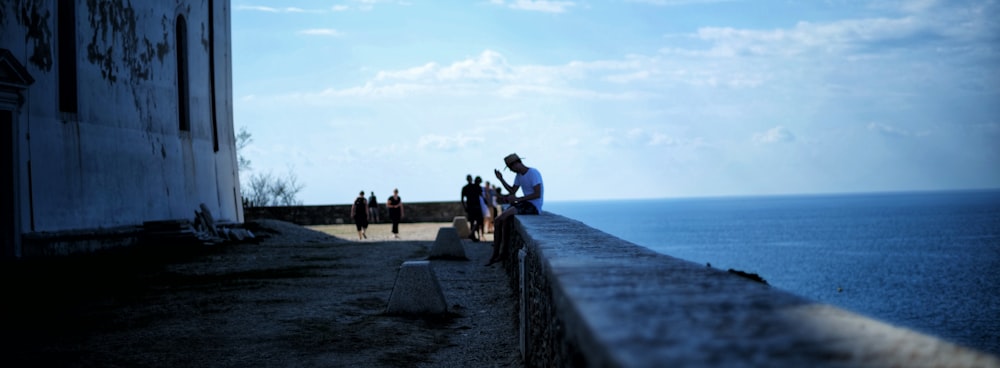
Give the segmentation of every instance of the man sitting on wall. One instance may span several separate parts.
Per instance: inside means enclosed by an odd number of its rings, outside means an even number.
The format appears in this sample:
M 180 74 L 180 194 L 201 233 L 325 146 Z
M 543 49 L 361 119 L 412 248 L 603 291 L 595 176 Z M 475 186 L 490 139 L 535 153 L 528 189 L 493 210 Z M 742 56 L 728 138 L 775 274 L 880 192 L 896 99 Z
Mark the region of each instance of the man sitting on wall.
M 536 215 L 542 212 L 543 198 L 543 181 L 540 173 L 537 169 L 528 167 L 523 164 L 522 160 L 515 152 L 504 158 L 506 167 L 516 173 L 513 187 L 507 183 L 499 170 L 495 170 L 495 175 L 510 194 L 502 197 L 503 202 L 511 205 L 495 219 L 495 228 L 493 250 L 492 256 L 487 266 L 494 264 L 502 259 L 501 255 L 506 230 L 505 221 L 515 215 Z M 515 196 L 519 189 L 524 193 L 522 197 Z

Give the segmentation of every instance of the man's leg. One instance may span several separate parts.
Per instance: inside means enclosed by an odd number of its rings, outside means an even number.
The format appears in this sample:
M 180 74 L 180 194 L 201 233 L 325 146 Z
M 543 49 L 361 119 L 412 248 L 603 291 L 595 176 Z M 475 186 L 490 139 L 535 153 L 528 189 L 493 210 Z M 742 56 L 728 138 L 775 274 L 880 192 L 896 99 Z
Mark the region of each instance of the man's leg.
M 489 265 L 500 261 L 500 251 L 504 245 L 506 230 L 506 220 L 517 213 L 517 209 L 512 206 L 507 209 L 494 219 L 494 237 L 493 250 Z
M 482 226 L 482 223 L 483 219 L 479 217 L 478 217 L 474 220 L 473 225 L 473 229 L 472 229 L 474 236 L 476 240 L 477 241 L 481 240 L 482 236 L 480 230 Z

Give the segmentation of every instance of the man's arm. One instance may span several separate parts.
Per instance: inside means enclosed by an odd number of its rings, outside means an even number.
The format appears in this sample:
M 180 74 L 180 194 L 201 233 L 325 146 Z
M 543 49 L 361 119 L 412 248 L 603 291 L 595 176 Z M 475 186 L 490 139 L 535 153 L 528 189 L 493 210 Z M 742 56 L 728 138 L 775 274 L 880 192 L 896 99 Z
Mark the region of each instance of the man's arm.
M 495 169 L 495 175 L 500 182 L 503 186 L 509 193 L 514 194 L 517 190 L 520 187 L 513 187 L 507 183 L 502 174 L 499 170 Z
M 500 197 L 508 201 L 512 201 L 516 196 L 516 192 L 520 189 L 519 185 L 512 186 L 507 183 L 503 177 L 501 172 L 495 169 L 495 174 L 496 176 L 504 187 L 508 191 L 509 195 Z
M 520 198 L 514 198 L 514 201 L 526 201 L 539 198 L 541 197 L 541 184 L 537 184 L 533 186 L 533 193 L 529 195 L 524 196 Z

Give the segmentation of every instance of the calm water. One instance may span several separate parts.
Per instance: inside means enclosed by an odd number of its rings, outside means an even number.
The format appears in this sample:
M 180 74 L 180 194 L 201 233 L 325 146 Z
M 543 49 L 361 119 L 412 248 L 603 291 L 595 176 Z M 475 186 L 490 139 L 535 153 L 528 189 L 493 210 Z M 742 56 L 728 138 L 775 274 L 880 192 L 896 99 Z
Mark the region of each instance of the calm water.
M 725 270 L 731 268 L 760 274 L 771 285 L 794 293 L 995 354 L 1000 355 L 1000 191 L 967 191 L 876 194 L 752 197 L 571 202 L 547 202 L 545 210 L 578 220 L 608 233 L 662 253 Z

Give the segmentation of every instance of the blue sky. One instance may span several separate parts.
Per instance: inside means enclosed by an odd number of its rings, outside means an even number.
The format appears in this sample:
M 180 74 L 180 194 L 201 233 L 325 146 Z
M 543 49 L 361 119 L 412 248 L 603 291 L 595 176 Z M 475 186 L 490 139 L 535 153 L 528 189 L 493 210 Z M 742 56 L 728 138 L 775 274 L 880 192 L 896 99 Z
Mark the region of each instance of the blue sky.
M 1000 4 L 996 1 L 777 0 L 491 1 L 250 1 L 232 1 L 234 114 L 236 128 L 245 127 L 254 137 L 242 154 L 252 161 L 252 173 L 295 174 L 304 187 L 298 197 L 306 204 L 348 204 L 360 190 L 375 191 L 383 200 L 396 187 L 405 201 L 458 200 L 466 173 L 491 181 L 505 154 L 516 152 L 544 175 L 547 201 L 570 200 L 1000 188 Z

